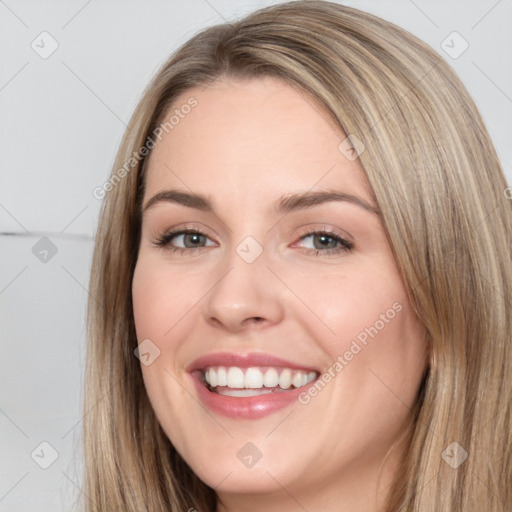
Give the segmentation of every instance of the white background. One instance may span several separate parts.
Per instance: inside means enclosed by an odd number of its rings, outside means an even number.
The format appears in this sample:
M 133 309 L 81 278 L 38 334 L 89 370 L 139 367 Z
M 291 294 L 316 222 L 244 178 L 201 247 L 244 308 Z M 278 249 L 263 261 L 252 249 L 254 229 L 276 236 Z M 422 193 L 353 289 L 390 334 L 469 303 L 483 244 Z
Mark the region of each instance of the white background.
M 94 188 L 102 184 L 108 177 L 124 128 L 146 84 L 169 54 L 203 27 L 238 18 L 258 8 L 278 2 L 264 1 L 192 0 L 185 2 L 156 0 L 146 1 L 109 0 L 31 1 L 0 0 L 0 42 L 1 46 L 0 103 L 1 107 L 0 128 L 0 324 L 1 348 L 0 371 L 0 512 L 71 511 L 74 497 L 80 493 L 81 388 L 84 364 L 85 309 L 93 236 L 101 203 L 91 195 Z M 511 183 L 512 171 L 512 0 L 381 0 L 356 0 L 341 2 L 378 15 L 400 25 L 430 44 L 455 68 L 479 106 Z M 470 44 L 467 50 L 455 60 L 442 51 L 441 42 L 455 30 Z M 45 235 L 58 251 L 43 263 L 31 249 Z M 54 53 L 43 59 L 31 46 L 49 51 L 53 38 L 59 45 Z M 39 443 L 48 442 L 59 457 L 46 470 L 39 466 L 52 462 L 52 448 Z M 44 30 L 52 36 L 39 36 Z

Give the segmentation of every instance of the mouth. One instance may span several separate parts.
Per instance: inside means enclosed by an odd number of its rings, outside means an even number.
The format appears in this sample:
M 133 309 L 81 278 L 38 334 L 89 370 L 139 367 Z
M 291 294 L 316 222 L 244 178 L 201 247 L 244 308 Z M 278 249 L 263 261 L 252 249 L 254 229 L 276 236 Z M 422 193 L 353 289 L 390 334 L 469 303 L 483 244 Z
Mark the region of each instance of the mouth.
M 186 369 L 192 378 L 199 399 L 211 412 L 238 419 L 256 419 L 290 406 L 297 401 L 300 395 L 319 378 L 320 372 L 313 368 L 304 366 L 262 353 L 241 354 L 227 353 L 217 353 L 201 357 Z
M 220 395 L 234 397 L 251 397 L 274 393 L 282 393 L 301 388 L 314 381 L 318 376 L 318 372 L 279 367 L 261 367 L 213 366 L 202 370 L 200 374 L 202 383 L 209 391 Z

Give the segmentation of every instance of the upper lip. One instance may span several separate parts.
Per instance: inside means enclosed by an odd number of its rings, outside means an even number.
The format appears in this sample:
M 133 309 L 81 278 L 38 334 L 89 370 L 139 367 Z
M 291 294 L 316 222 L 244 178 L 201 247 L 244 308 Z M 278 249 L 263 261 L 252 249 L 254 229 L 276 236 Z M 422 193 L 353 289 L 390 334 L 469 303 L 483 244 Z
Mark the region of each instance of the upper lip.
M 203 355 L 191 363 L 186 369 L 189 372 L 205 369 L 209 367 L 219 366 L 247 368 L 250 367 L 281 367 L 300 370 L 305 370 L 318 372 L 318 370 L 308 365 L 303 365 L 268 354 L 262 353 L 242 353 L 244 354 L 225 352 L 219 352 Z

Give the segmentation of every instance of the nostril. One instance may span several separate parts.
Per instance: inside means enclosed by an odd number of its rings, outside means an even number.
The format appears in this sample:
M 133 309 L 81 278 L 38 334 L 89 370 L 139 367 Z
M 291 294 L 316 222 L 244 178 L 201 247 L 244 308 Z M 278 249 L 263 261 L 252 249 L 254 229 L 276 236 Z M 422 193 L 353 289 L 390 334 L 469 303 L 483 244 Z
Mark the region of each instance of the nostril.
M 243 323 L 246 324 L 258 324 L 264 322 L 265 319 L 262 317 L 252 317 L 245 319 Z

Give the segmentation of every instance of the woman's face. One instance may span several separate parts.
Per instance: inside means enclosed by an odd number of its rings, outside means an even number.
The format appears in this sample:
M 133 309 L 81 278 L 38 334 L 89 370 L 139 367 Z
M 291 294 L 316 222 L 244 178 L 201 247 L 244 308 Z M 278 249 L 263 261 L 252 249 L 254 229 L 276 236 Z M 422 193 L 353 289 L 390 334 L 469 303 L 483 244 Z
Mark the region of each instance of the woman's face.
M 353 495 L 350 503 L 367 503 L 367 489 L 375 489 L 379 467 L 390 445 L 400 436 L 417 393 L 425 367 L 424 333 L 412 311 L 380 221 L 357 159 L 343 142 L 346 137 L 314 101 L 277 79 L 262 78 L 251 81 L 220 80 L 205 88 L 189 89 L 175 102 L 176 118 L 153 149 L 147 170 L 140 250 L 133 280 L 133 306 L 144 382 L 152 405 L 165 433 L 196 474 L 222 497 L 249 494 L 280 496 L 307 504 L 320 489 Z

